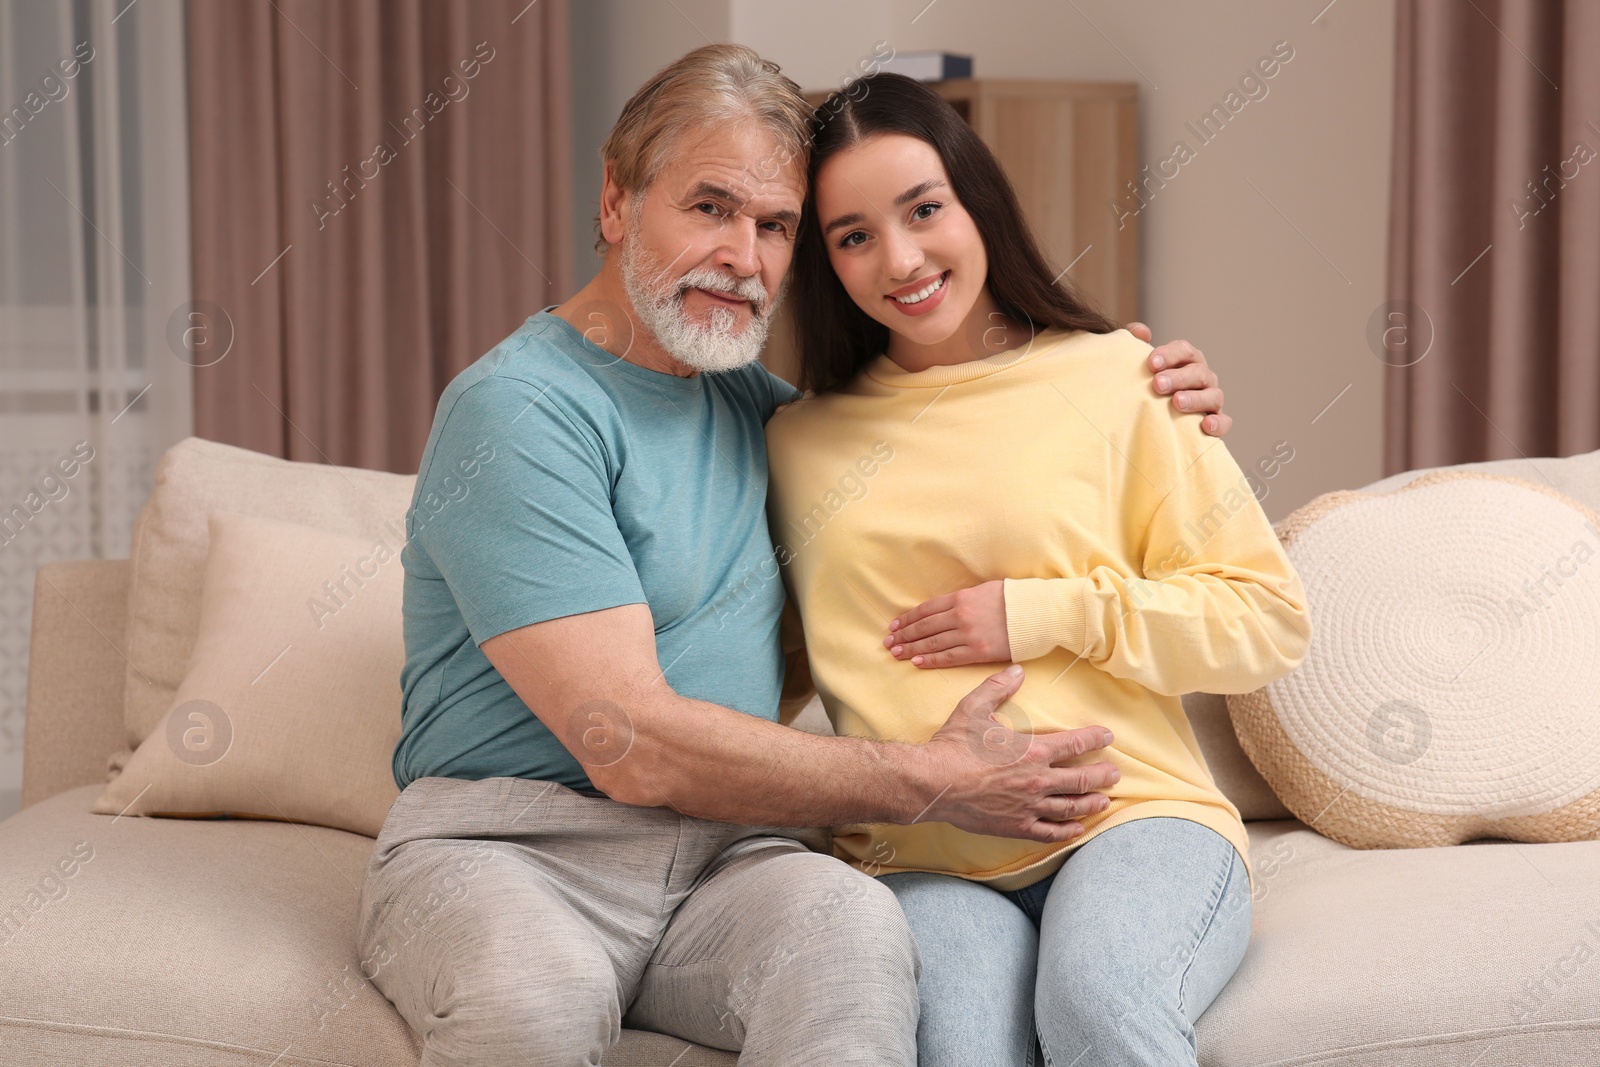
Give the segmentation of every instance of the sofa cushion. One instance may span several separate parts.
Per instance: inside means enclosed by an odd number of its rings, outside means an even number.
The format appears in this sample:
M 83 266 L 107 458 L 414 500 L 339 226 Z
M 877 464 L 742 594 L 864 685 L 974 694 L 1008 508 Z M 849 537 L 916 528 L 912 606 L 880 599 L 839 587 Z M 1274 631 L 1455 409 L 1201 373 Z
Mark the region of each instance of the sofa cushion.
M 308 822 L 376 837 L 397 792 L 390 761 L 400 733 L 400 674 L 404 660 L 401 612 L 403 581 L 398 538 L 367 540 L 274 520 L 212 513 L 198 637 L 169 713 L 146 738 L 94 805 L 96 813 L 138 815 L 232 815 Z
M 99 786 L 84 786 L 53 797 L 0 824 L 0 953 L 0 1044 L 6 1062 L 39 1067 L 78 1067 L 86 1063 L 136 1063 L 151 1067 L 290 1067 L 416 1064 L 421 1044 L 379 991 L 361 979 L 354 939 L 358 885 L 374 842 L 344 831 L 272 822 L 130 819 L 88 813 Z M 1600 924 L 1592 889 L 1600 880 L 1600 842 L 1538 845 L 1486 842 L 1444 849 L 1356 852 L 1292 821 L 1252 823 L 1251 846 L 1258 872 L 1251 946 L 1238 972 L 1197 1024 L 1201 1067 L 1513 1067 L 1591 1064 L 1600 1036 Z M 736 1057 L 662 1036 L 628 1031 L 604 1061 L 610 1067 L 731 1067 Z
M 1525 841 L 1584 840 L 1600 831 L 1600 515 L 1544 483 L 1449 469 L 1418 478 L 1391 493 L 1343 492 L 1322 496 L 1280 523 L 1279 534 L 1306 587 L 1315 630 L 1307 658 L 1294 673 L 1253 693 L 1227 698 L 1242 746 L 1288 808 L 1319 831 L 1354 847 L 1438 846 L 1489 836 Z
M 128 750 L 138 746 L 166 716 L 184 674 L 198 633 L 200 604 L 208 545 L 208 515 L 219 512 L 278 519 L 370 541 L 383 538 L 395 544 L 404 539 L 404 519 L 414 484 L 414 476 L 290 461 L 191 437 L 168 449 L 157 466 L 154 491 L 137 516 L 132 536 L 124 710 Z M 111 770 L 118 771 L 129 753 L 113 755 Z
M 1296 821 L 1251 823 L 1251 853 L 1257 870 L 1252 941 L 1238 972 L 1197 1023 L 1201 1067 L 1525 1067 L 1535 1064 L 1568 1067 L 1600 1063 L 1600 913 L 1593 888 L 1600 883 L 1600 841 L 1530 845 L 1495 840 L 1438 849 L 1354 850 L 1327 839 Z
M 268 822 L 141 819 L 90 814 L 99 786 L 64 791 L 0 824 L 0 898 L 15 920 L 0 930 L 8 965 L 0 969 L 1 1041 L 8 1062 L 35 1064 L 127 1063 L 259 1067 L 283 1051 L 279 1065 L 322 1063 L 373 1065 L 412 1064 L 420 1058 L 420 1042 L 379 991 L 359 978 L 355 943 L 357 888 L 373 844 L 367 837 L 320 827 Z M 60 860 L 80 858 L 72 874 L 61 873 Z M 30 910 L 36 889 L 43 902 Z
M 91 814 L 88 808 L 102 787 L 92 784 L 57 794 L 0 824 L 0 970 L 0 1062 L 38 1067 L 81 1067 L 85 1064 L 137 1064 L 149 1067 L 402 1067 L 420 1062 L 421 1041 L 378 990 L 361 976 L 355 937 L 359 885 L 374 842 L 367 837 L 322 827 L 259 821 L 142 819 Z M 604 1060 L 608 1067 L 732 1067 L 737 1057 L 663 1036 L 629 1030 Z

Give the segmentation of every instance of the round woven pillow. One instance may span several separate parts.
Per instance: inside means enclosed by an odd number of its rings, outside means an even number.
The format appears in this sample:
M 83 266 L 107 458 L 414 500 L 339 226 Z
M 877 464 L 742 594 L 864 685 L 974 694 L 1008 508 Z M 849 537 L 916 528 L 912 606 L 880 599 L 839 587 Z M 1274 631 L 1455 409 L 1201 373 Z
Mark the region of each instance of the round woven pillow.
M 1600 837 L 1600 516 L 1548 486 L 1496 475 L 1440 470 L 1390 493 L 1338 492 L 1319 497 L 1279 524 L 1278 533 L 1305 586 L 1314 631 L 1308 653 L 1298 670 L 1256 692 L 1228 697 L 1229 712 L 1244 751 L 1292 813 L 1323 835 L 1357 848 L 1444 846 L 1487 836 L 1535 843 Z

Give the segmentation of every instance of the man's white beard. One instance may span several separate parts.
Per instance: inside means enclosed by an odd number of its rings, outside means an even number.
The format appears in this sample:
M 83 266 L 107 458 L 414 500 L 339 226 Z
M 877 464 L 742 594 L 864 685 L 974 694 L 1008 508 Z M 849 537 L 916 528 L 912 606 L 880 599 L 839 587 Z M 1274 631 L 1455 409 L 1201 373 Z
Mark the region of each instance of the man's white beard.
M 707 268 L 698 268 L 674 280 L 641 243 L 637 211 L 619 250 L 624 284 L 630 301 L 646 329 L 670 356 L 699 371 L 713 373 L 735 370 L 757 360 L 767 337 L 772 312 L 782 299 L 783 287 L 771 301 L 758 278 L 741 278 Z M 691 317 L 684 306 L 684 298 L 689 289 L 706 289 L 750 302 L 752 318 L 742 331 L 736 330 L 737 310 L 721 307 L 711 308 L 709 323 L 702 324 Z

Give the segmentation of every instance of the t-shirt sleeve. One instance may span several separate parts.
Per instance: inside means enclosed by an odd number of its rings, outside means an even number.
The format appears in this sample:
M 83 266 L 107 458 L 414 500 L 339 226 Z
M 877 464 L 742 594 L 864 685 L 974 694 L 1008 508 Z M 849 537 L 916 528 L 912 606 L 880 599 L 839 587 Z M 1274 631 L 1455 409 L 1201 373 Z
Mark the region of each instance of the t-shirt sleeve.
M 777 408 L 800 398 L 802 394 L 800 390 L 785 380 L 769 371 L 764 365 L 757 364 L 764 385 L 771 398 L 770 405 L 765 414 L 768 419 Z
M 456 400 L 424 459 L 407 533 L 427 554 L 447 584 L 476 644 L 525 625 L 647 600 L 611 505 L 611 480 L 603 438 L 566 389 L 495 376 L 472 385 Z

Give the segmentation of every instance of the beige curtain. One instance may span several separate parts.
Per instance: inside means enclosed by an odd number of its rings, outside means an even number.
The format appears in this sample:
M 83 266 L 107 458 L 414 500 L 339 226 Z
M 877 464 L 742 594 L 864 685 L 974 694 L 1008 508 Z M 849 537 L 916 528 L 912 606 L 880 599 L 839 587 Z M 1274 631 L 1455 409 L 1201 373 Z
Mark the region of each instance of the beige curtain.
M 1374 314 L 1368 337 L 1386 361 L 1386 472 L 1479 460 L 1578 453 L 1600 448 L 1600 3 L 1588 0 L 1402 0 L 1398 4 L 1396 87 L 1388 306 Z
M 439 394 L 452 377 L 537 310 L 571 295 L 567 0 L 189 0 L 188 39 L 194 310 L 190 323 L 197 435 L 285 457 L 407 472 L 416 470 Z

